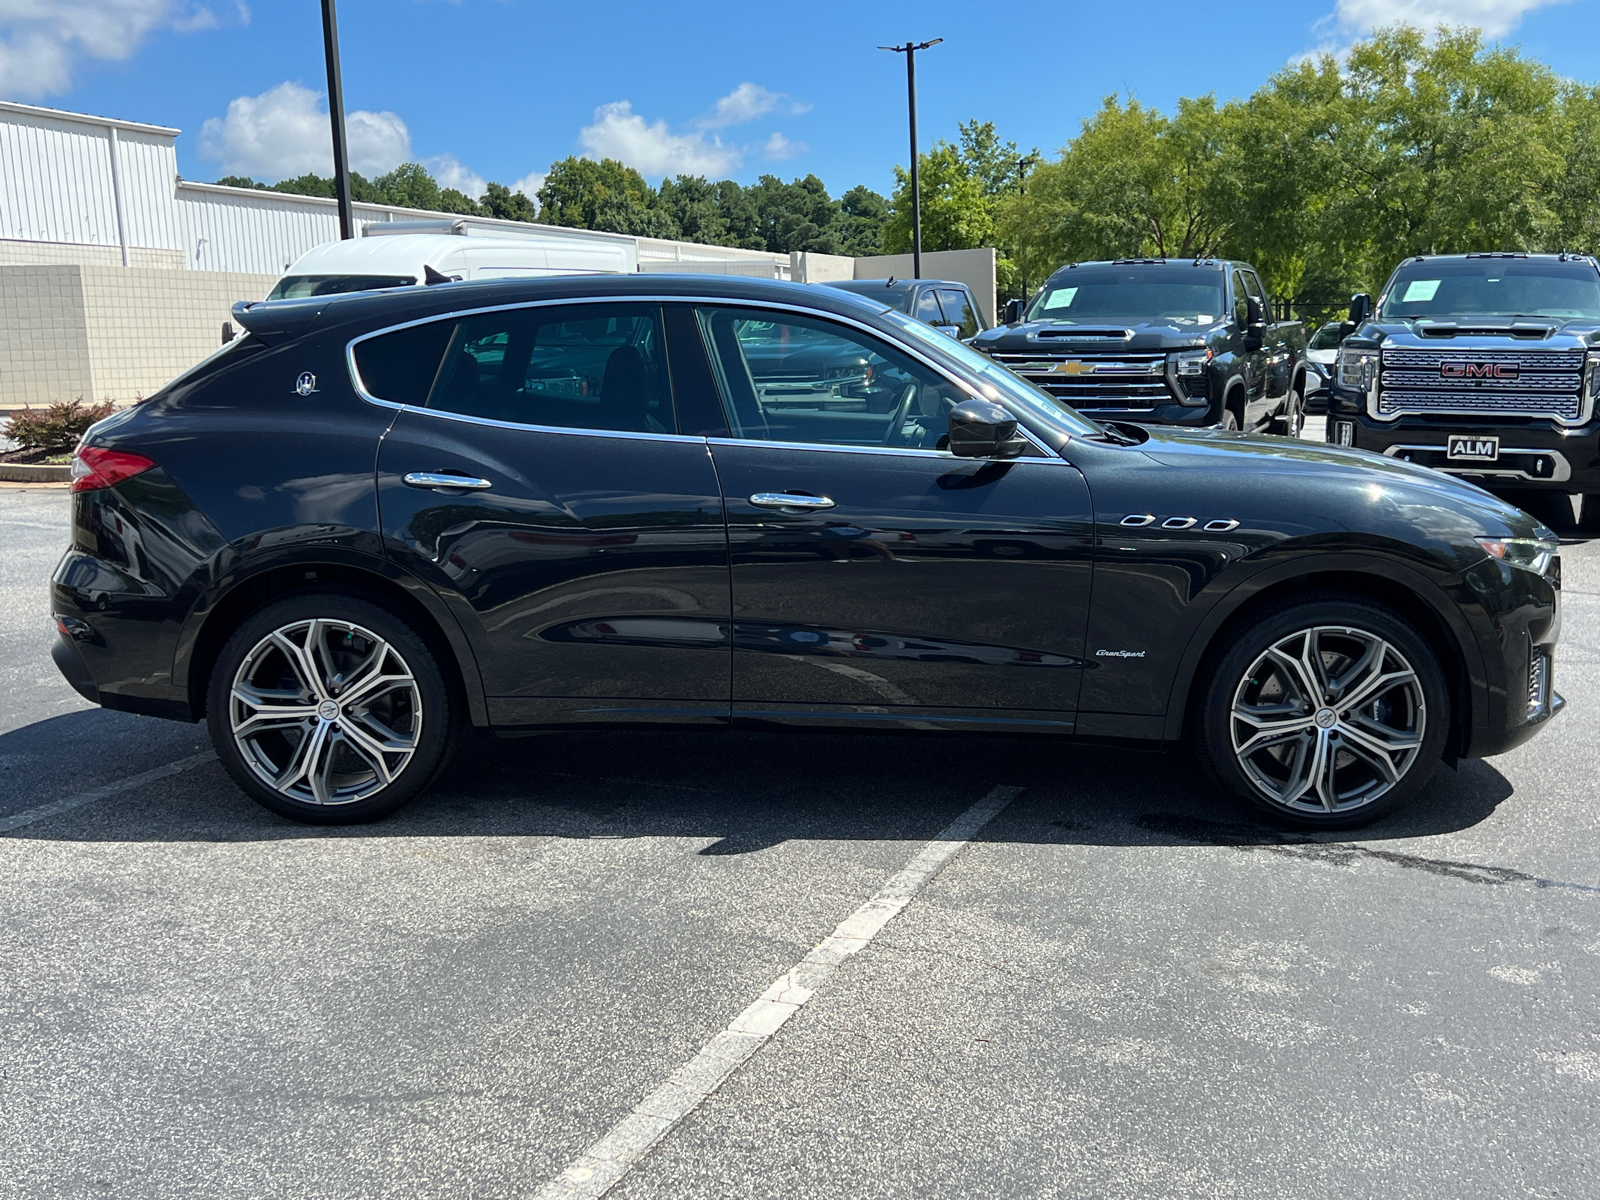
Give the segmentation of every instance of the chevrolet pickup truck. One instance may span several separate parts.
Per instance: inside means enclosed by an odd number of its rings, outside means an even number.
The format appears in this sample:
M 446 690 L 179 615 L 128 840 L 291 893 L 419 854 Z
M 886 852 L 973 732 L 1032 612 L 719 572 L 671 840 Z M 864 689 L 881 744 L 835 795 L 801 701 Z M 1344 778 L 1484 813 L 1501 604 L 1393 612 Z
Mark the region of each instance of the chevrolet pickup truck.
M 1299 322 L 1271 322 L 1271 309 L 1256 271 L 1247 263 L 1216 260 L 1124 259 L 1070 264 L 1057 270 L 1031 300 L 1009 302 L 1004 326 L 977 334 L 970 345 L 1016 372 L 1066 406 L 1095 418 L 1139 423 L 1270 431 L 1298 438 L 1304 419 L 1307 335 Z
M 1585 255 L 1514 253 L 1415 256 L 1399 264 L 1374 304 L 1369 295 L 1354 296 L 1330 393 L 1326 438 L 1332 443 L 1366 449 L 1464 477 L 1511 500 L 1555 529 L 1571 529 L 1575 520 L 1573 498 L 1581 498 L 1581 523 L 1585 529 L 1600 529 L 1600 422 L 1595 415 L 1600 374 L 1600 262 Z

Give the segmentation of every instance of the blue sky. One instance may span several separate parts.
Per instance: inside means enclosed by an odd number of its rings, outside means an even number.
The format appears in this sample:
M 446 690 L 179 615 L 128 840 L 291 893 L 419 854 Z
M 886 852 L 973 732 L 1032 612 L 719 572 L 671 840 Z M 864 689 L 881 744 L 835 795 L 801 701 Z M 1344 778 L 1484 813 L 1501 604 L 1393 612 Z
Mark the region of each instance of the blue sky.
M 923 147 L 969 118 L 995 120 L 1002 136 L 1052 154 L 1111 91 L 1167 109 L 1179 95 L 1244 96 L 1293 57 L 1321 47 L 1338 48 L 1378 21 L 1470 22 L 1574 78 L 1592 80 L 1600 27 L 1600 0 L 1282 0 L 1251 4 L 1192 1 L 1112 4 L 881 3 L 546 3 L 516 0 L 340 0 L 340 27 L 354 164 L 372 174 L 409 156 L 470 192 L 489 179 L 532 188 L 551 162 L 572 153 L 621 157 L 654 178 L 681 170 L 750 182 L 762 174 L 818 174 L 836 195 L 858 182 L 888 192 L 894 164 L 907 162 L 904 58 L 874 49 L 879 44 L 944 37 L 945 43 L 917 58 Z M 179 171 L 194 180 L 235 172 L 270 178 L 327 167 L 320 9 L 314 0 L 0 0 L 0 98 L 180 127 Z

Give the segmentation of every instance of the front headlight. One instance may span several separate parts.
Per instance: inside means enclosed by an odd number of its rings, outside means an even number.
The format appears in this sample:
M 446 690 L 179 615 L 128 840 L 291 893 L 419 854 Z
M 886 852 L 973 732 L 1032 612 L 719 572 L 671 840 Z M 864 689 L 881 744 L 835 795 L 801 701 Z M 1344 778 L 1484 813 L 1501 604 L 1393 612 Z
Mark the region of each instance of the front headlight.
M 1368 393 L 1377 377 L 1381 353 L 1376 350 L 1347 347 L 1340 350 L 1338 361 L 1338 380 L 1341 386 Z
M 1585 373 L 1585 393 L 1588 399 L 1592 402 L 1600 399 L 1600 350 L 1589 350 L 1586 356 Z
M 1551 532 L 1548 537 L 1542 536 L 1519 538 L 1479 537 L 1475 539 L 1490 557 L 1508 564 L 1542 575 L 1546 574 L 1555 556 L 1560 552 L 1560 542 Z
M 1175 374 L 1179 377 L 1196 377 L 1203 374 L 1206 366 L 1213 356 L 1211 349 L 1196 350 L 1177 353 L 1174 357 Z

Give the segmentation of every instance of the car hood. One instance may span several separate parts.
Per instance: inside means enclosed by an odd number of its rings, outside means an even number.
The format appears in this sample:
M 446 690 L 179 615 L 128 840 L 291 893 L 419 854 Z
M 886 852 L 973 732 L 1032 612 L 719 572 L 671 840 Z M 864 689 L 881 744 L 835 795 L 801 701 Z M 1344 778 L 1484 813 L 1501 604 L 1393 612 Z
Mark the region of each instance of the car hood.
M 981 351 L 1069 351 L 1078 353 L 1181 349 L 1203 345 L 1225 327 L 1221 319 L 1204 323 L 1197 320 L 1165 320 L 1142 322 L 1113 321 L 1090 323 L 1051 321 L 1022 322 L 981 332 L 969 343 Z
M 1531 534 L 1538 522 L 1511 504 L 1463 480 L 1404 461 L 1364 451 L 1276 437 L 1224 431 L 1145 427 L 1149 436 L 1136 451 L 1162 471 L 1161 486 L 1182 494 L 1203 490 L 1215 507 L 1215 497 L 1226 496 L 1227 515 L 1258 528 L 1275 528 L 1289 536 L 1330 532 L 1366 532 L 1414 543 L 1419 531 L 1438 546 L 1471 546 L 1473 537 Z
M 1564 321 L 1558 318 L 1462 318 L 1447 320 L 1369 320 L 1351 336 L 1357 341 L 1378 343 L 1390 348 L 1423 349 L 1438 351 L 1511 348 L 1539 352 L 1579 349 L 1600 344 L 1600 322 L 1590 319 Z

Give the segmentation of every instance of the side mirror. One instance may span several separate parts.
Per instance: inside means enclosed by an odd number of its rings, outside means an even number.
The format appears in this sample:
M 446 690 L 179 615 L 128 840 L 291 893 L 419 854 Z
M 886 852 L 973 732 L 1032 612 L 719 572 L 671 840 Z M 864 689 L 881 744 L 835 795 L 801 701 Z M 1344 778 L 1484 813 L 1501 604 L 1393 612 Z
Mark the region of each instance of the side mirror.
M 956 325 L 938 325 L 934 326 L 938 331 L 954 338 L 959 338 L 960 327 Z
M 965 401 L 950 410 L 948 439 L 950 452 L 959 457 L 1006 459 L 1018 457 L 1029 446 L 1027 440 L 1017 435 L 1017 420 L 1000 405 L 988 401 L 974 399 Z
M 1357 327 L 1369 319 L 1372 311 L 1372 298 L 1370 294 L 1360 293 L 1352 296 L 1348 316 L 1348 323 L 1353 327 Z
M 1003 313 L 1003 324 L 1013 324 L 1022 321 L 1027 302 L 1021 298 L 1014 298 L 1006 301 Z
M 1264 312 L 1261 304 L 1254 296 L 1247 296 L 1246 303 L 1248 318 L 1247 324 L 1251 327 L 1261 326 L 1264 322 Z

